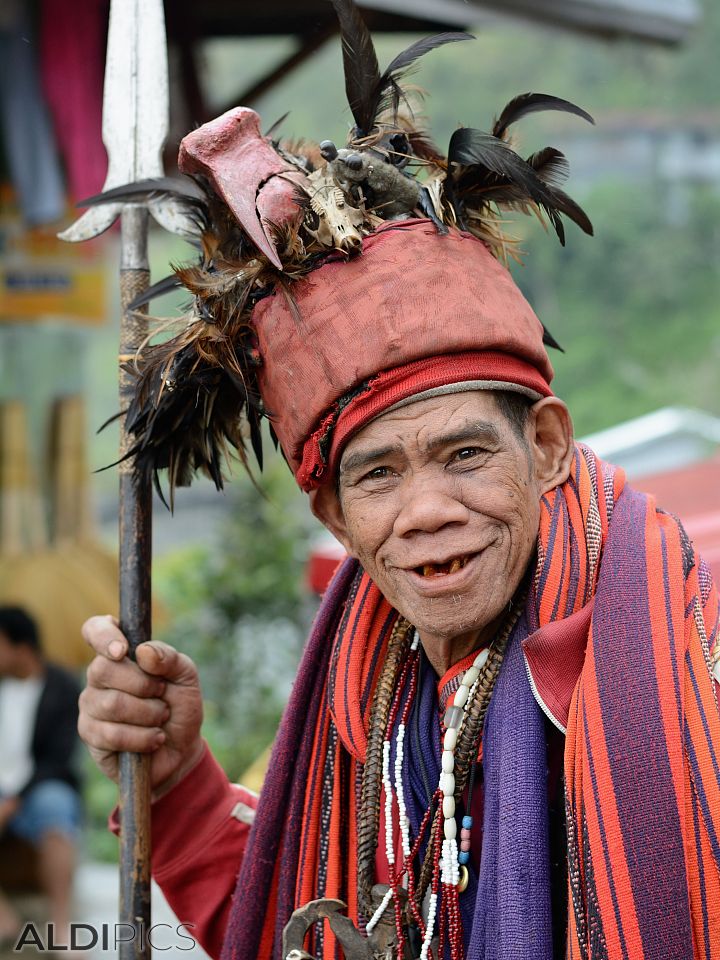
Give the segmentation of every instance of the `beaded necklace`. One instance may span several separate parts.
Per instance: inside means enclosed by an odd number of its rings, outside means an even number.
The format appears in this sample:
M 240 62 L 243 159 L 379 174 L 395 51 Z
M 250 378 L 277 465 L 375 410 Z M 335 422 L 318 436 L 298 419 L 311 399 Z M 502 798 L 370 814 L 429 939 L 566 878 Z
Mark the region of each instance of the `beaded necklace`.
M 424 960 L 444 956 L 447 944 L 451 960 L 463 960 L 463 940 L 459 896 L 467 887 L 472 818 L 469 812 L 481 732 L 490 697 L 501 666 L 507 643 L 525 602 L 526 589 L 511 604 L 505 622 L 490 646 L 481 650 L 465 673 L 443 717 L 440 779 L 412 843 L 402 778 L 406 726 L 418 685 L 420 662 L 420 637 L 409 622 L 399 617 L 392 634 L 371 710 L 367 757 L 363 774 L 358 835 L 358 892 L 361 912 L 369 919 L 365 929 L 369 935 L 391 907 L 396 933 L 396 957 L 403 957 L 409 939 L 418 941 L 412 955 Z M 379 830 L 381 786 L 384 797 L 385 850 L 391 882 L 380 903 L 373 902 L 372 893 Z M 462 821 L 459 847 L 456 811 L 469 777 L 468 806 Z M 396 864 L 396 845 L 393 829 L 395 808 L 400 832 L 401 862 Z M 414 864 L 427 835 L 426 853 L 416 878 Z M 395 757 L 392 761 L 392 736 L 395 740 Z

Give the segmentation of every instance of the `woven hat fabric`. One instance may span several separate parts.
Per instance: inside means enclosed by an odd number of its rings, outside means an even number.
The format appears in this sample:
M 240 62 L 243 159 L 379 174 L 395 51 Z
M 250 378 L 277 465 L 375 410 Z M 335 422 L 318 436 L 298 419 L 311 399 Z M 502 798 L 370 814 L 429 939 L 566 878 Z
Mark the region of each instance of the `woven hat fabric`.
M 335 258 L 292 286 L 292 299 L 279 290 L 256 305 L 253 318 L 263 362 L 259 380 L 262 396 L 283 450 L 296 476 L 302 463 L 304 444 L 340 399 L 380 373 L 428 358 L 471 352 L 506 355 L 534 369 L 542 393 L 549 394 L 553 371 L 544 346 L 542 325 L 507 270 L 478 239 L 455 230 L 441 236 L 429 220 L 410 220 L 385 224 L 364 241 L 362 254 L 348 262 Z M 512 381 L 512 372 L 505 377 L 495 361 L 486 379 Z

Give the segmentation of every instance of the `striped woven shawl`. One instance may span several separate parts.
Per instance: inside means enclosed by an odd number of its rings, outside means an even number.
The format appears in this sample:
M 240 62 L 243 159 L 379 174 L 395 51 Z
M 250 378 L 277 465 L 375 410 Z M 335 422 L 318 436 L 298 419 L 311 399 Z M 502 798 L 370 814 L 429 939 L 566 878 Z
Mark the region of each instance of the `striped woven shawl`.
M 623 474 L 578 445 L 569 481 L 542 499 L 536 570 L 520 632 L 533 631 L 575 613 L 593 601 L 584 668 L 572 698 L 565 750 L 569 920 L 567 956 L 572 960 L 720 960 L 720 716 L 710 669 L 710 652 L 718 636 L 718 597 L 706 567 L 696 557 L 678 521 L 657 509 L 653 499 L 627 488 Z M 280 960 L 282 929 L 294 908 L 322 895 L 342 899 L 357 922 L 358 802 L 372 698 L 396 614 L 357 565 L 348 560 L 335 576 L 314 626 L 277 739 L 238 881 L 222 960 Z M 537 755 L 521 758 L 523 742 L 516 725 L 525 712 L 529 730 L 538 728 L 518 635 L 509 649 L 486 722 L 484 761 L 488 786 L 480 883 L 466 943 L 470 960 L 551 960 L 552 938 L 548 933 L 547 868 L 534 869 L 533 851 L 546 849 L 546 816 L 508 816 L 514 797 L 521 809 L 545 809 L 546 787 Z M 330 931 L 315 931 L 307 949 L 326 960 L 340 956 Z M 542 774 L 524 779 L 517 771 L 521 761 Z

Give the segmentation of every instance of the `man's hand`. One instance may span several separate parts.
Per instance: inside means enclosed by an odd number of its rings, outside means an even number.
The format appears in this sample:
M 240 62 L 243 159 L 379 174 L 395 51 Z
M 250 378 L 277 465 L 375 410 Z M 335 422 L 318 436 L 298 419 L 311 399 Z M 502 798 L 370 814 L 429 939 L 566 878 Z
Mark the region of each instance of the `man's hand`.
M 111 616 L 97 616 L 87 620 L 82 629 L 83 637 L 97 654 L 87 670 L 87 685 L 80 697 L 79 733 L 102 772 L 115 781 L 118 777 L 118 752 L 151 753 L 151 782 L 154 800 L 166 792 L 198 761 L 204 747 L 199 733 L 202 721 L 202 699 L 196 667 L 190 658 L 164 643 L 154 641 L 139 645 L 136 663 L 127 658 L 128 642 Z

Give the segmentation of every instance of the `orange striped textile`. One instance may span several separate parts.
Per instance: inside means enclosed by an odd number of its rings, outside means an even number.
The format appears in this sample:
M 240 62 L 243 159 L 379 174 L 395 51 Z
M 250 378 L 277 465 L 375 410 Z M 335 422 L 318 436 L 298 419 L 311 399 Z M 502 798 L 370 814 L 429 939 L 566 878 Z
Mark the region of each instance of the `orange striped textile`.
M 579 447 L 571 479 L 543 501 L 538 572 L 538 615 L 540 624 L 574 612 L 594 597 L 585 663 L 571 703 L 565 750 L 566 808 L 569 878 L 568 960 L 720 960 L 720 716 L 709 658 L 718 634 L 718 597 L 706 566 L 697 557 L 678 520 L 658 509 L 653 499 L 625 487 L 623 474 L 600 462 L 587 448 Z M 572 543 L 585 541 L 587 550 L 575 550 Z
M 584 665 L 571 701 L 564 756 L 568 870 L 567 960 L 720 960 L 720 718 L 710 656 L 718 640 L 718 597 L 707 567 L 697 557 L 679 522 L 659 509 L 652 498 L 631 490 L 622 472 L 599 460 L 589 449 L 578 444 L 569 480 L 542 499 L 536 564 L 525 615 L 529 629 L 539 630 L 592 604 Z M 336 577 L 314 629 L 278 739 L 241 872 L 222 960 L 281 960 L 281 932 L 293 909 L 321 896 L 343 900 L 357 923 L 357 810 L 372 698 L 397 615 L 365 573 L 348 562 Z M 341 954 L 329 930 L 316 928 L 305 945 L 313 957 L 336 960 Z

